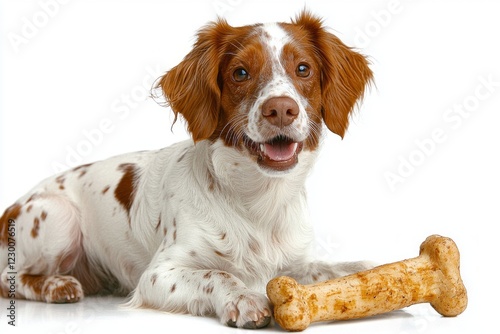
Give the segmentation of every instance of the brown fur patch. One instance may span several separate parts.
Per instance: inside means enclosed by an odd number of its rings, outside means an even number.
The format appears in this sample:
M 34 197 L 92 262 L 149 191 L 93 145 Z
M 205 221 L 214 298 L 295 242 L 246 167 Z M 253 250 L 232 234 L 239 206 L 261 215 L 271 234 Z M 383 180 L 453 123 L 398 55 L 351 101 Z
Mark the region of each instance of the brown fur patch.
M 135 190 L 135 184 L 137 180 L 138 176 L 138 169 L 136 165 L 131 163 L 125 163 L 118 166 L 118 170 L 122 171 L 123 175 L 114 192 L 115 197 L 118 201 L 123 207 L 126 211 L 129 216 L 130 210 L 134 200 Z
M 209 183 L 209 189 L 212 193 L 214 191 L 215 187 L 215 180 L 213 176 L 209 171 L 207 174 L 207 175 Z
M 64 190 L 65 188 L 64 184 L 65 180 L 65 176 L 64 174 L 59 176 L 56 179 L 56 183 L 59 184 L 59 188 L 60 190 Z
M 205 286 L 203 288 L 203 292 L 207 294 L 212 294 L 214 289 L 214 286 L 210 285 Z
M 38 198 L 39 195 L 36 193 L 35 193 L 31 195 L 26 202 L 26 204 L 31 202 L 37 198 Z
M 45 283 L 48 277 L 46 276 L 38 275 L 34 275 L 22 274 L 24 275 L 20 275 L 20 279 L 21 283 L 31 290 L 36 296 L 35 295 L 36 300 L 41 300 L 42 296 L 42 290 Z
M 33 227 L 31 231 L 31 235 L 33 238 L 37 238 L 39 234 L 40 223 L 40 219 L 37 217 L 35 217 Z
M 73 171 L 81 171 L 81 169 L 86 169 L 92 165 L 92 163 L 88 163 L 90 164 L 86 164 L 78 166 L 74 168 L 73 167 Z
M 226 256 L 222 253 L 216 250 L 215 251 L 214 250 L 215 254 L 221 257 L 225 257 Z
M 158 277 L 158 276 L 156 273 L 152 275 L 151 278 L 151 282 L 153 286 L 154 286 Z
M 157 233 L 161 225 L 161 216 L 158 220 L 158 222 L 155 228 L 155 230 Z
M 0 246 L 9 244 L 8 243 L 8 239 L 9 237 L 8 232 L 9 224 L 13 221 L 15 221 L 21 212 L 22 206 L 16 203 L 11 206 L 5 210 L 4 214 L 0 217 Z

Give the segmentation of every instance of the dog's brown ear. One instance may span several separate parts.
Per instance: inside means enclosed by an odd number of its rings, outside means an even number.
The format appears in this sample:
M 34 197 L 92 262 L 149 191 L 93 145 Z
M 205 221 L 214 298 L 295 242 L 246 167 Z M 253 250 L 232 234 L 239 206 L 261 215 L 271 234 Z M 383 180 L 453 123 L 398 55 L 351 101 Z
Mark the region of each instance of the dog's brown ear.
M 225 36 L 230 33 L 232 29 L 223 19 L 205 26 L 198 33 L 197 39 L 191 52 L 184 58 L 182 62 L 166 73 L 160 80 L 158 86 L 162 90 L 168 104 L 175 114 L 175 121 L 180 112 L 187 122 L 188 130 L 191 134 L 195 142 L 209 138 L 214 132 L 217 126 L 219 117 L 221 92 L 218 81 L 220 62 L 223 57 Z
M 329 129 L 343 138 L 349 123 L 349 116 L 358 101 L 363 97 L 366 87 L 372 80 L 373 76 L 372 72 L 368 66 L 368 61 L 364 56 L 354 51 L 341 42 L 339 38 L 327 31 L 323 26 L 322 20 L 306 11 L 303 11 L 292 23 L 300 26 L 307 31 L 316 50 L 321 63 L 322 114 L 324 122 Z

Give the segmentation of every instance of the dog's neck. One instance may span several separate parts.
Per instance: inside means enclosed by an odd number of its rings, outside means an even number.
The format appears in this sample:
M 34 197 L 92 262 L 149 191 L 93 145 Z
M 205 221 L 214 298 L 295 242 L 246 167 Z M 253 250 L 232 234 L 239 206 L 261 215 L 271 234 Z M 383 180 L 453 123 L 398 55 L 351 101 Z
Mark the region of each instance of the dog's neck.
M 214 190 L 216 192 L 218 187 L 225 188 L 221 193 L 227 196 L 229 201 L 243 208 L 258 220 L 267 223 L 271 216 L 280 219 L 287 207 L 295 206 L 297 201 L 305 202 L 305 182 L 317 156 L 317 152 L 302 152 L 299 157 L 299 163 L 291 170 L 285 173 L 269 173 L 261 170 L 257 163 L 245 157 L 243 153 L 232 147 L 228 147 L 220 140 L 215 142 L 203 141 L 196 144 L 197 158 L 202 159 L 205 163 L 212 178 Z

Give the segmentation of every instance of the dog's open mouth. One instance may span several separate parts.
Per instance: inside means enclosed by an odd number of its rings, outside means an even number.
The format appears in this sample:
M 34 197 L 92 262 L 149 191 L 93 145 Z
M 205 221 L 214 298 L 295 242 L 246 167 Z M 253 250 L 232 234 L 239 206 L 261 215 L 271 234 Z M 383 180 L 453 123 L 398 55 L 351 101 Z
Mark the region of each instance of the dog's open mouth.
M 245 137 L 245 144 L 251 153 L 258 156 L 258 162 L 261 167 L 278 171 L 285 171 L 295 166 L 298 162 L 298 155 L 301 151 L 303 147 L 303 142 L 297 142 L 292 139 L 282 135 L 279 135 L 268 141 L 261 143 L 257 143 Z

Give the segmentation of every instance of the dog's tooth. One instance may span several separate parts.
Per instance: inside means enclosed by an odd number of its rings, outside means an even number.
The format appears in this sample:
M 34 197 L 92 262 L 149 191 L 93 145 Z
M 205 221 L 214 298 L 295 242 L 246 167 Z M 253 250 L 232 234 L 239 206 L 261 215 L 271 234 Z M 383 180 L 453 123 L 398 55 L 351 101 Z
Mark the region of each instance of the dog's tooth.
M 260 150 L 261 152 L 265 152 L 265 145 L 261 143 L 260 146 Z

